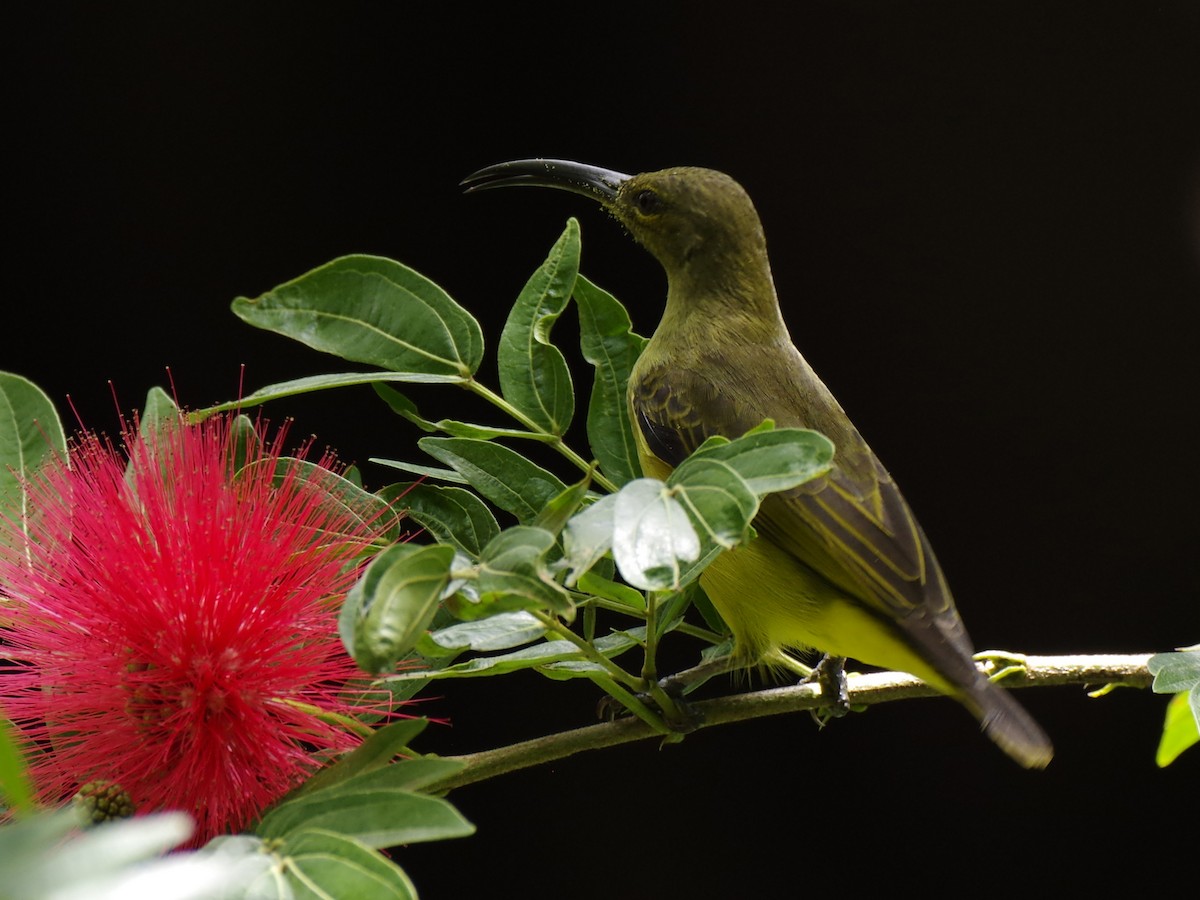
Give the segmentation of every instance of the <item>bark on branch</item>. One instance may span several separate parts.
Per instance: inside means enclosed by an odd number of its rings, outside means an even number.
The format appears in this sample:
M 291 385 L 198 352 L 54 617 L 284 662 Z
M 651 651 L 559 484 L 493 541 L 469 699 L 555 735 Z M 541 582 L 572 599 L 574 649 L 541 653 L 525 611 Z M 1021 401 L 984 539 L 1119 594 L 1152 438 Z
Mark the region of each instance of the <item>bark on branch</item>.
M 427 790 L 447 791 L 500 775 L 548 763 L 579 753 L 662 736 L 643 721 L 632 717 L 545 736 L 499 748 L 450 758 L 466 762 L 466 768 Z M 1018 654 L 992 652 L 979 654 L 989 675 L 1005 672 L 998 682 L 1009 688 L 1070 685 L 1117 685 L 1148 688 L 1153 680 L 1146 664 L 1152 654 L 1052 656 L 1023 657 Z M 756 691 L 692 703 L 689 708 L 699 715 L 702 728 L 767 716 L 817 709 L 827 705 L 818 683 L 808 683 Z M 883 672 L 866 674 L 851 674 L 847 686 L 851 706 L 868 706 L 884 702 L 940 695 L 918 679 L 905 673 Z

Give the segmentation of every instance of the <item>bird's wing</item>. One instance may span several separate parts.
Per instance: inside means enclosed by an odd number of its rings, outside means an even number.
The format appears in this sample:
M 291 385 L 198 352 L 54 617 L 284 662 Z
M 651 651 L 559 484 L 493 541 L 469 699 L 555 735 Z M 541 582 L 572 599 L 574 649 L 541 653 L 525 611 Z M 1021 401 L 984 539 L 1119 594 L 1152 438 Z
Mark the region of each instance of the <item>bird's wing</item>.
M 756 530 L 833 584 L 908 631 L 922 632 L 917 641 L 944 640 L 972 652 L 950 593 L 929 544 L 893 480 L 857 432 L 851 428 L 832 438 L 836 447 L 833 469 L 825 476 L 790 491 L 766 496 L 754 521 Z M 651 452 L 674 467 L 713 433 L 734 439 L 760 423 L 768 414 L 740 401 L 718 383 L 695 371 L 662 366 L 652 369 L 632 385 L 630 395 L 633 414 Z M 820 423 L 774 414 L 777 425 L 821 429 Z

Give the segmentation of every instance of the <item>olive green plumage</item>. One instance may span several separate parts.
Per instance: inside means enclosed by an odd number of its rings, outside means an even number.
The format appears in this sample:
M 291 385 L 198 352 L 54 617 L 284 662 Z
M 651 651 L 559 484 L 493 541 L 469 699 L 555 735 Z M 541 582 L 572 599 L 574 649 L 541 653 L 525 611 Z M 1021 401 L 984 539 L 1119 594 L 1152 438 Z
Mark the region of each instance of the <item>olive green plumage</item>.
M 784 648 L 809 648 L 915 674 L 958 700 L 979 719 L 988 735 L 1022 766 L 1044 767 L 1053 755 L 1049 738 L 1014 699 L 984 677 L 972 661 L 973 648 L 931 547 L 894 481 L 792 342 L 778 305 L 760 220 L 747 193 L 729 176 L 703 168 L 675 168 L 632 176 L 561 160 L 523 160 L 482 169 L 463 182 L 471 189 L 517 184 L 564 188 L 596 198 L 660 261 L 668 277 L 668 296 L 661 322 L 634 368 L 629 386 L 629 405 L 644 471 L 661 478 L 711 434 L 734 438 L 770 417 L 778 425 L 812 428 L 832 439 L 837 452 L 830 474 L 793 491 L 766 496 L 753 524 L 759 536 L 747 545 L 722 554 L 702 575 L 702 585 L 734 633 L 736 663 L 752 666 Z

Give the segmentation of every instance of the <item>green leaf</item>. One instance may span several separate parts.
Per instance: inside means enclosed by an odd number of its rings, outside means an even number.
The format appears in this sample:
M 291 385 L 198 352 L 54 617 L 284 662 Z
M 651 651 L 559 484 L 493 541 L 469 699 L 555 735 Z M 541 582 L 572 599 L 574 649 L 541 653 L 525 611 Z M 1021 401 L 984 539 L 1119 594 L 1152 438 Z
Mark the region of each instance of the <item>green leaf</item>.
M 419 440 L 418 445 L 436 459 L 458 471 L 483 497 L 502 509 L 513 514 L 521 523 L 531 523 L 551 499 L 566 490 L 566 485 L 554 475 L 509 448 L 492 442 L 468 438 L 445 438 L 427 437 Z
M 360 774 L 388 766 L 399 755 L 407 751 L 408 745 L 426 728 L 427 720 L 418 718 L 397 720 L 374 730 L 363 743 L 331 765 L 320 770 L 304 782 L 290 795 L 288 799 L 340 784 Z
M 67 451 L 66 438 L 55 407 L 47 395 L 30 380 L 14 374 L 0 371 L 0 511 L 11 509 L 23 522 L 27 513 L 28 498 L 22 483 L 44 460 L 57 456 L 65 458 Z
M 1156 764 L 1160 767 L 1165 767 L 1174 761 L 1182 752 L 1200 741 L 1200 687 L 1193 687 L 1191 691 L 1178 693 L 1171 697 L 1168 703 L 1160 742 L 1156 752 Z
M 1190 690 L 1200 684 L 1200 650 L 1189 649 L 1184 651 L 1155 654 L 1148 661 L 1148 669 L 1154 676 L 1152 688 L 1157 693 L 1172 693 Z
M 484 547 L 499 534 L 500 529 L 490 509 L 472 492 L 460 488 L 419 483 L 395 484 L 380 492 L 382 496 L 404 504 L 408 515 L 431 533 L 439 543 L 451 544 L 473 557 L 477 557 Z
M 270 866 L 271 858 L 255 839 L 225 839 L 221 852 L 165 852 L 188 838 L 194 829 L 188 816 L 181 812 L 152 813 L 80 831 L 76 815 L 69 808 L 36 814 L 0 828 L 0 896 L 7 898 L 69 898 L 166 897 L 184 896 L 182 891 L 172 891 L 170 886 L 186 884 L 189 897 L 246 897 L 249 886 Z
M 1152 688 L 1155 692 L 1176 694 L 1169 703 L 1163 732 L 1156 756 L 1158 766 L 1165 766 L 1174 760 L 1182 751 L 1200 740 L 1200 647 L 1188 647 L 1180 651 L 1153 655 L 1148 662 L 1148 668 L 1154 676 Z
M 508 317 L 498 344 L 498 371 L 501 391 L 505 399 L 545 431 L 560 436 L 566 432 L 574 413 L 574 394 L 570 373 L 563 355 L 550 341 L 550 330 L 568 302 L 578 273 L 580 253 L 580 235 L 578 222 L 572 218 L 544 262 L 525 285 Z
M 623 578 L 634 587 L 653 590 L 678 589 L 689 584 L 718 553 L 747 540 L 762 494 L 792 488 L 828 470 L 833 445 L 820 434 L 802 429 L 773 429 L 767 424 L 732 442 L 722 438 L 710 439 L 674 470 L 666 483 L 651 479 L 629 481 L 616 493 L 600 499 L 572 518 L 564 531 L 564 562 L 568 569 L 566 584 L 572 586 L 610 549 Z
M 584 357 L 595 369 L 587 419 L 587 433 L 592 453 L 606 476 L 619 486 L 642 475 L 627 405 L 627 383 L 634 364 L 648 342 L 646 338 L 634 333 L 627 311 L 617 300 L 581 275 L 576 280 L 573 296 L 579 310 L 581 351 Z
M 439 430 L 456 437 L 464 437 L 485 440 L 501 437 L 535 441 L 543 443 L 548 443 L 554 440 L 555 436 L 521 429 L 484 425 L 449 419 L 441 419 L 435 423 Z
M 445 800 L 394 787 L 364 787 L 352 790 L 349 786 L 340 786 L 305 795 L 277 806 L 263 817 L 255 832 L 265 839 L 287 838 L 301 831 L 316 828 L 351 837 L 371 847 L 380 848 L 421 841 L 429 841 L 465 836 L 474 832 L 474 827 Z
M 443 758 L 433 755 L 400 760 L 390 765 L 363 772 L 333 788 L 338 793 L 355 793 L 377 789 L 417 791 L 442 781 L 465 768 L 467 763 L 458 759 Z
M 389 405 L 398 414 L 407 419 L 423 430 L 431 433 L 442 432 L 458 437 L 466 437 L 486 440 L 498 437 L 507 437 L 545 442 L 553 440 L 554 436 L 528 430 L 475 424 L 451 419 L 442 419 L 435 422 L 426 419 L 418 413 L 415 403 L 401 392 L 382 384 L 374 384 L 374 389 Z
M 678 626 L 691 605 L 695 593 L 699 586 L 696 581 L 692 581 L 680 591 L 672 592 L 665 596 L 665 602 L 660 602 L 657 609 L 656 618 L 656 634 L 660 636 L 672 630 Z
M 688 510 L 701 533 L 723 549 L 729 549 L 741 542 L 746 536 L 750 523 L 758 508 L 758 498 L 735 468 L 726 461 L 702 457 L 693 457 L 685 461 L 672 473 L 667 482 Z
M 577 586 L 580 591 L 618 603 L 638 611 L 646 611 L 646 598 L 642 593 L 628 586 L 603 577 L 594 571 L 588 571 L 579 578 Z
M 591 471 L 588 476 L 576 483 L 569 486 L 559 494 L 549 500 L 535 518 L 531 524 L 557 535 L 563 530 L 569 520 L 580 508 L 587 496 L 591 481 Z
M 389 680 L 462 678 L 494 676 L 532 668 L 541 669 L 555 668 L 560 663 L 587 663 L 583 653 L 575 644 L 567 640 L 549 640 L 508 653 L 491 656 L 483 656 L 435 670 L 425 670 L 418 672 L 404 672 L 389 676 Z M 605 656 L 612 657 L 639 645 L 639 640 L 625 633 L 614 633 L 599 638 L 593 642 L 594 648 Z M 584 675 L 584 670 L 575 670 Z M 638 629 L 630 629 L 633 634 Z
M 233 312 L 249 324 L 288 336 L 320 351 L 397 372 L 467 378 L 477 370 L 484 350 L 479 323 L 432 281 L 398 262 L 377 256 L 355 255 L 336 259 L 254 299 L 239 297 L 232 302 Z
M 566 580 L 567 586 L 572 586 L 601 558 L 612 549 L 614 537 L 615 519 L 618 494 L 608 494 L 593 503 L 569 520 L 563 532 L 564 560 L 569 570 Z
M 374 674 L 390 671 L 413 647 L 431 622 L 449 580 L 454 548 L 447 545 L 418 545 L 406 543 L 393 545 L 376 556 L 356 585 L 347 595 L 339 620 L 339 632 L 348 651 L 364 671 Z
M 28 813 L 33 811 L 33 795 L 27 769 L 16 738 L 16 733 L 5 716 L 0 716 L 0 800 L 20 813 Z
M 557 681 L 578 677 L 591 677 L 597 674 L 609 675 L 608 671 L 597 662 L 586 658 L 580 653 L 574 658 L 568 658 L 539 665 L 538 672 Z M 593 647 L 606 657 L 611 658 L 634 648 L 645 646 L 645 627 L 637 627 L 623 631 L 613 632 L 597 639 L 592 642 Z
M 459 623 L 431 633 L 430 639 L 440 647 L 450 651 L 460 651 L 468 649 L 483 652 L 507 649 L 527 644 L 544 636 L 546 629 L 538 620 L 527 612 L 519 611 L 500 613 L 484 619 Z
M 372 457 L 367 461 L 380 465 L 428 478 L 459 484 L 468 484 L 468 480 L 454 470 L 428 466 L 402 461 Z
M 472 658 L 466 662 L 449 665 L 439 669 L 402 672 L 389 676 L 389 680 L 464 678 L 497 675 L 530 668 L 549 662 L 572 658 L 580 655 L 581 651 L 567 640 L 552 640 L 542 642 L 510 653 Z
M 556 544 L 555 536 L 544 529 L 527 526 L 516 526 L 502 532 L 485 547 L 480 558 L 479 570 L 475 583 L 479 596 L 478 603 L 455 607 L 455 614 L 466 619 L 475 619 L 501 611 L 528 608 L 546 609 L 568 618 L 573 615 L 574 605 L 568 592 L 552 578 L 546 567 L 546 555 Z
M 614 496 L 612 549 L 617 566 L 623 578 L 634 587 L 649 590 L 680 588 L 681 562 L 694 562 L 700 557 L 701 543 L 685 508 L 664 484 L 656 479 L 642 478 L 629 482 Z
M 155 386 L 149 390 L 141 413 L 139 417 L 139 433 L 144 436 L 156 431 L 164 423 L 178 423 L 180 415 L 179 408 L 172 398 L 163 388 Z
M 773 423 L 766 422 L 733 441 L 717 438 L 710 439 L 671 473 L 666 482 L 687 509 L 693 523 L 702 538 L 702 549 L 697 558 L 681 570 L 679 585 L 688 585 L 723 549 L 730 549 L 749 538 L 753 519 L 759 509 L 759 497 L 769 493 L 793 488 L 829 471 L 834 451 L 832 443 L 822 435 L 805 429 L 773 429 Z
M 326 829 L 308 828 L 294 833 L 275 852 L 282 860 L 282 867 L 295 900 L 337 900 L 342 897 L 357 900 L 417 900 L 417 891 L 407 875 L 392 861 L 358 840 Z
M 833 443 L 821 433 L 805 429 L 791 428 L 767 430 L 760 426 L 738 440 L 706 442 L 691 458 L 727 462 L 738 474 L 753 493 L 759 496 L 791 488 L 826 473 L 831 466 L 834 453 Z
M 425 383 L 460 384 L 467 379 L 459 375 L 432 374 L 409 372 L 352 372 L 309 376 L 269 385 L 241 398 L 202 409 L 190 414 L 192 420 L 201 420 L 215 413 L 232 409 L 240 409 L 260 405 L 270 401 L 298 395 L 350 386 L 395 383 Z
M 0 888 L 4 899 L 24 897 L 46 897 L 54 889 L 81 887 L 86 873 L 64 872 L 58 864 L 58 856 L 68 849 L 70 839 L 78 834 L 79 819 L 75 811 L 68 807 L 61 808 L 21 817 L 0 827 Z M 169 817 L 176 828 L 183 824 L 175 838 L 176 843 L 186 839 L 189 833 L 186 819 L 179 813 Z M 165 842 L 164 848 L 172 844 Z
M 231 440 L 231 451 L 228 463 L 231 471 L 235 473 L 241 470 L 251 461 L 259 458 L 261 446 L 261 439 L 251 419 L 243 413 L 236 416 L 230 426 Z
M 376 394 L 382 398 L 394 412 L 416 425 L 422 430 L 432 433 L 438 430 L 437 426 L 433 423 L 420 416 L 415 403 L 405 394 L 385 384 L 375 382 L 372 387 Z

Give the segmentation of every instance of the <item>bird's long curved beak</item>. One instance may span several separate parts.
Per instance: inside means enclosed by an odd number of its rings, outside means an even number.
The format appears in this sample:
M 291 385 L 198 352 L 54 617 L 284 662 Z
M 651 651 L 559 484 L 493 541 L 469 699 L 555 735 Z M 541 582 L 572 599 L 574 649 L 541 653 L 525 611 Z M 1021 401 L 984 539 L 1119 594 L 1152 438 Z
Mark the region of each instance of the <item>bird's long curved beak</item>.
M 497 187 L 526 185 L 563 189 L 587 196 L 605 205 L 616 199 L 619 187 L 632 176 L 610 170 L 573 161 L 556 159 L 525 159 L 496 164 L 479 170 L 466 177 L 460 184 L 467 193 Z

